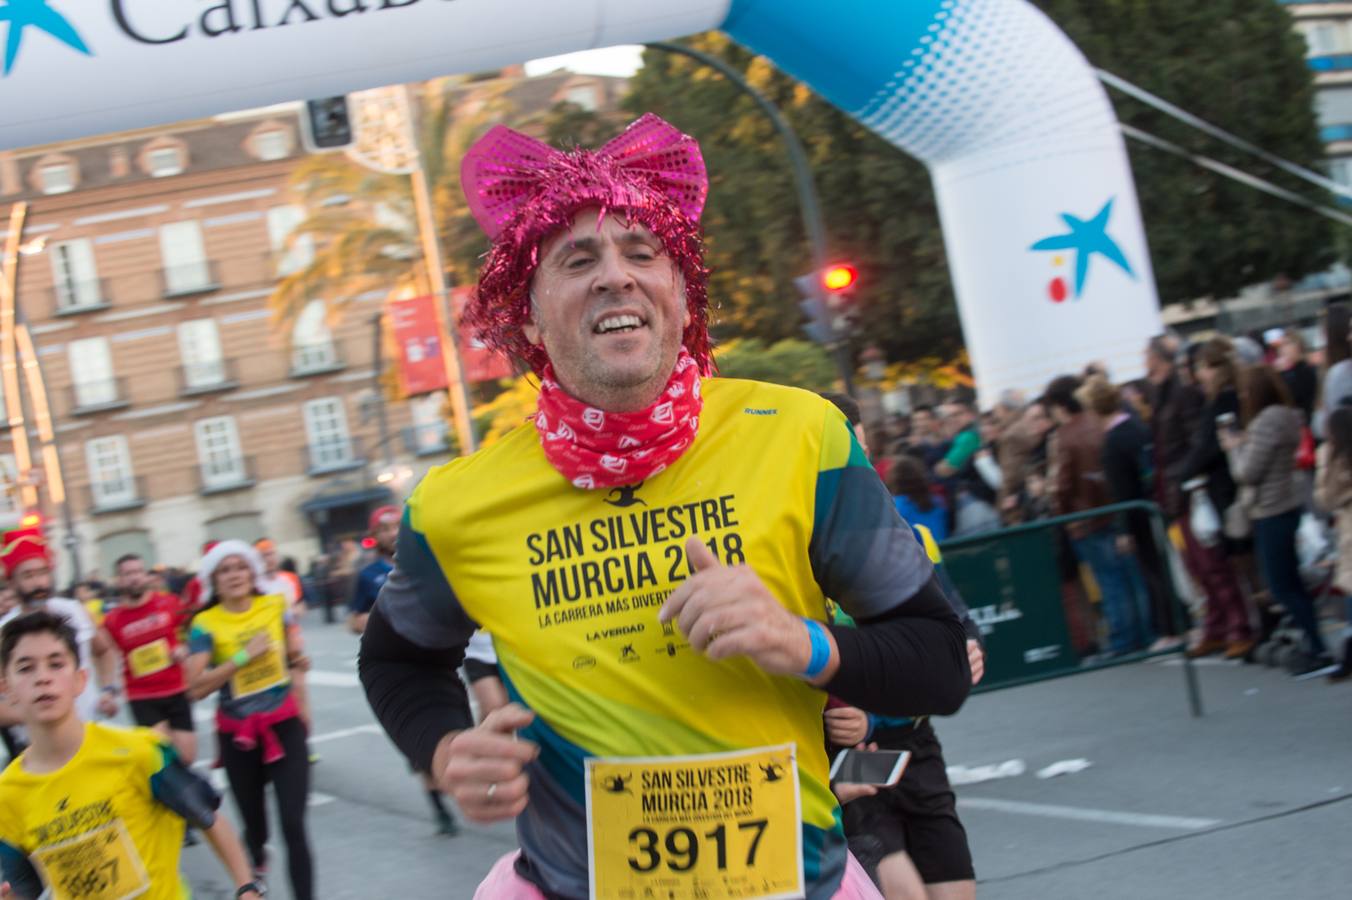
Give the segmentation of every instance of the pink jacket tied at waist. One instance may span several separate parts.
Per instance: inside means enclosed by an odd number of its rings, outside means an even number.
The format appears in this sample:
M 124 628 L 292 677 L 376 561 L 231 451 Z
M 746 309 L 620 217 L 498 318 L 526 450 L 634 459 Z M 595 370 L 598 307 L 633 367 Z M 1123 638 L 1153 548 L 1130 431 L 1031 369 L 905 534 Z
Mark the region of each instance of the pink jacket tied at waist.
M 251 751 L 261 743 L 263 750 L 263 763 L 268 764 L 281 760 L 286 753 L 273 728 L 279 723 L 299 716 L 299 708 L 293 695 L 289 693 L 282 704 L 274 710 L 250 715 L 243 719 L 231 718 L 218 709 L 216 717 L 217 730 L 222 734 L 231 736 L 234 745 L 241 750 Z M 218 756 L 215 766 L 220 768 L 221 762 Z

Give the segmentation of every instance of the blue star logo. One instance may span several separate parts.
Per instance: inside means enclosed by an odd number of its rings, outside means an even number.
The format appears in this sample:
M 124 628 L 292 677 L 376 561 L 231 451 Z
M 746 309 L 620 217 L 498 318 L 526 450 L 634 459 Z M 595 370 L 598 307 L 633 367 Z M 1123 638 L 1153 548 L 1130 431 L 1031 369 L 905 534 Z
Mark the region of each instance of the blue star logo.
M 47 0 L 0 0 L 6 4 L 0 8 L 0 22 L 8 22 L 8 27 L 3 68 L 3 75 L 7 76 L 12 69 L 18 54 L 26 28 L 32 27 L 45 32 L 65 44 L 87 55 L 93 55 L 78 32 L 63 15 L 50 7 Z
M 1030 250 L 1039 251 L 1073 250 L 1075 254 L 1074 296 L 1078 299 L 1082 292 L 1094 254 L 1099 254 L 1115 264 L 1135 280 L 1135 276 L 1128 261 L 1117 243 L 1106 232 L 1114 198 L 1110 198 L 1091 219 L 1084 220 L 1067 213 L 1062 213 L 1061 217 L 1070 230 L 1065 233 L 1046 237 L 1031 245 Z

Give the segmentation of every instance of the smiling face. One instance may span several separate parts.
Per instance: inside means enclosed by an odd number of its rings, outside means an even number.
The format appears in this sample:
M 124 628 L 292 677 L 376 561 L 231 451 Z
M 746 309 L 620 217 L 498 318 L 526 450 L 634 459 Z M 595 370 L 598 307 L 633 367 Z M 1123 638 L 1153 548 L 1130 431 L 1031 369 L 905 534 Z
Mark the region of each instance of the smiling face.
M 218 564 L 212 576 L 214 591 L 222 601 L 240 599 L 252 595 L 254 591 L 254 570 L 242 556 L 227 556 Z
M 71 714 L 75 699 L 84 690 L 87 673 L 81 670 L 71 649 L 54 633 L 40 631 L 23 636 L 15 644 L 4 672 L 5 693 L 9 696 L 25 722 L 31 724 L 43 724 L 57 722 Z
M 683 331 L 690 321 L 682 277 L 658 238 L 641 225 L 610 212 L 598 225 L 599 210 L 590 208 L 578 213 L 569 229 L 544 242 L 540 263 L 531 283 L 532 314 L 523 331 L 530 342 L 544 345 L 559 383 L 575 398 L 609 411 L 635 411 L 652 404 L 668 381 L 679 353 Z

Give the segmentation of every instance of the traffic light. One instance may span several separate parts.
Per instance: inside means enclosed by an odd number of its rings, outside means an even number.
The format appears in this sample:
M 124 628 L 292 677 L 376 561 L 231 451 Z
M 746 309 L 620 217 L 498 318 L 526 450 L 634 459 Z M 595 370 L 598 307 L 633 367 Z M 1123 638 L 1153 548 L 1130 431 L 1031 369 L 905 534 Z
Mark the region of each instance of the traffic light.
M 312 152 L 321 152 L 345 149 L 355 141 L 354 127 L 346 94 L 307 101 L 302 131 L 305 145 Z
M 854 266 L 847 264 L 835 264 L 816 272 L 794 278 L 794 285 L 802 296 L 799 306 L 809 321 L 802 327 L 813 341 L 823 344 L 834 344 L 847 338 L 856 325 L 853 296 L 858 280 L 858 273 Z
M 822 274 L 822 284 L 830 292 L 839 295 L 853 289 L 857 281 L 858 275 L 857 271 L 853 266 L 846 264 L 838 264 L 828 267 Z

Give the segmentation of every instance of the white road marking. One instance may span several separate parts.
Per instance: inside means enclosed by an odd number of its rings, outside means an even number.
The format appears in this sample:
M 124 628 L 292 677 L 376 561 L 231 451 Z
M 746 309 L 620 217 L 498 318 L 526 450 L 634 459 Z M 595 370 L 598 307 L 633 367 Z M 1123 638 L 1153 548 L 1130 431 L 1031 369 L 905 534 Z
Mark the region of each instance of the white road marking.
M 310 736 L 309 741 L 311 745 L 317 744 L 361 734 L 382 734 L 383 730 L 379 725 L 372 723 Z
M 957 799 L 958 808 L 993 811 L 1060 819 L 1142 827 L 1184 830 L 1200 830 L 1214 827 L 1220 824 L 1222 820 L 1136 813 L 985 798 L 966 797 Z
M 358 675 L 352 672 L 345 672 L 325 670 L 316 670 L 312 669 L 306 675 L 306 684 L 327 687 L 334 687 L 349 688 L 360 687 L 360 681 Z
M 308 798 L 308 807 L 313 808 L 334 802 L 339 798 L 317 791 L 311 791 Z

